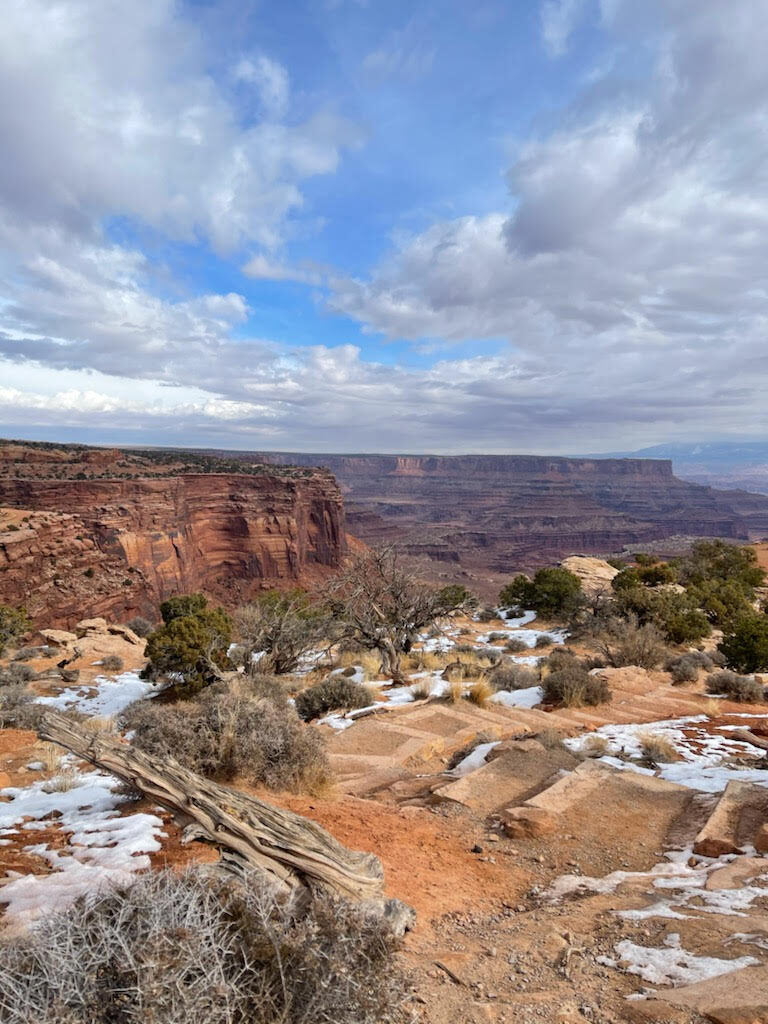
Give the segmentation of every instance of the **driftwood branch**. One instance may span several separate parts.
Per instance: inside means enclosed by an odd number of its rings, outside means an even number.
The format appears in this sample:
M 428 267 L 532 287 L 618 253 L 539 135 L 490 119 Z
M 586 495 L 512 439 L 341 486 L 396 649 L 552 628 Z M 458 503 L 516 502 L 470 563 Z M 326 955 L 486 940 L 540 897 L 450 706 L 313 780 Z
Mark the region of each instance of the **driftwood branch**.
M 86 761 L 116 776 L 166 808 L 187 825 L 184 838 L 202 839 L 222 849 L 222 867 L 241 872 L 249 867 L 263 869 L 275 880 L 289 889 L 324 888 L 347 898 L 381 901 L 383 896 L 383 869 L 375 855 L 347 849 L 320 826 L 305 818 L 204 778 L 186 769 L 173 759 L 152 758 L 118 739 L 90 731 L 60 713 L 48 712 L 37 729 L 41 738 L 61 745 Z M 387 914 L 402 914 L 407 908 L 395 909 L 396 901 L 388 901 Z

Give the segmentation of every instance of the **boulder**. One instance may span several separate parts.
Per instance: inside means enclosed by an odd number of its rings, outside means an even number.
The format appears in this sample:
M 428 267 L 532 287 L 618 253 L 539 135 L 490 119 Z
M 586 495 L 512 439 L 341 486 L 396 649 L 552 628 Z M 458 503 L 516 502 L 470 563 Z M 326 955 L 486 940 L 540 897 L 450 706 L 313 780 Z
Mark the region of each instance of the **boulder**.
M 610 590 L 612 581 L 619 571 L 604 560 L 594 557 L 573 555 L 567 558 L 561 562 L 561 566 L 574 574 L 580 579 L 584 592 L 590 596 L 604 590 Z
M 60 676 L 63 682 L 69 683 L 73 683 L 78 681 L 80 673 L 80 669 L 74 669 L 60 668 Z
M 535 839 L 550 835 L 557 830 L 557 820 L 556 816 L 541 808 L 521 806 L 509 808 L 502 812 L 502 822 L 506 834 L 512 838 L 523 839 Z
M 65 647 L 75 642 L 78 638 L 76 634 L 67 631 L 54 629 L 47 629 L 39 631 L 46 643 L 58 647 Z
M 116 624 L 108 626 L 108 630 L 109 634 L 121 637 L 131 644 L 137 645 L 141 645 L 142 641 L 141 638 L 128 627 L 124 625 Z
M 75 628 L 78 638 L 81 638 L 90 635 L 107 633 L 108 625 L 105 619 L 100 617 L 95 617 L 88 619 L 83 619 L 76 623 Z

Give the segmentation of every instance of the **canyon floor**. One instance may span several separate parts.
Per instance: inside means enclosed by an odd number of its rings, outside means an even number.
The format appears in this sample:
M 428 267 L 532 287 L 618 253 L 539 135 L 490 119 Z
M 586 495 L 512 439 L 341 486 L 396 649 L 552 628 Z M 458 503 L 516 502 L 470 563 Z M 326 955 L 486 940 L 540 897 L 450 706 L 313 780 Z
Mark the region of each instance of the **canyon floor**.
M 660 1022 L 742 1024 L 768 1020 L 768 840 L 761 826 L 768 818 L 768 766 L 763 749 L 740 738 L 747 727 L 758 740 L 768 734 L 768 706 L 714 702 L 703 694 L 703 683 L 673 688 L 666 673 L 633 669 L 606 670 L 614 696 L 610 704 L 579 710 L 542 711 L 537 687 L 503 694 L 479 708 L 466 700 L 451 704 L 437 668 L 413 674 L 418 691 L 384 687 L 374 707 L 321 722 L 337 781 L 333 791 L 320 797 L 259 793 L 321 823 L 348 846 L 373 852 L 382 859 L 389 893 L 413 905 L 419 917 L 400 954 L 412 987 L 413 1018 L 432 1024 L 455 1022 Z M 128 799 L 110 778 L 39 742 L 31 731 L 0 729 L 0 893 L 6 929 L 21 929 L 41 914 L 106 881 L 123 882 L 136 870 L 215 859 L 212 849 L 195 843 L 182 847 L 177 828 L 158 807 Z M 143 645 L 96 624 L 76 642 L 60 637 L 61 650 L 79 649 L 77 682 L 66 687 L 33 682 L 41 701 L 88 715 L 94 728 L 109 728 L 122 705 L 153 692 L 135 671 L 143 664 Z M 423 639 L 428 650 L 448 649 L 459 640 L 482 649 L 494 644 L 491 633 L 517 636 L 531 647 L 523 662 L 542 656 L 534 644 L 543 631 L 558 642 L 563 636 L 528 617 L 510 622 L 453 621 L 441 637 Z M 656 766 L 641 759 L 641 740 L 648 732 L 672 745 L 677 759 Z M 110 675 L 99 664 L 111 653 L 123 658 L 124 671 Z M 39 671 L 57 663 L 55 657 L 30 663 Z

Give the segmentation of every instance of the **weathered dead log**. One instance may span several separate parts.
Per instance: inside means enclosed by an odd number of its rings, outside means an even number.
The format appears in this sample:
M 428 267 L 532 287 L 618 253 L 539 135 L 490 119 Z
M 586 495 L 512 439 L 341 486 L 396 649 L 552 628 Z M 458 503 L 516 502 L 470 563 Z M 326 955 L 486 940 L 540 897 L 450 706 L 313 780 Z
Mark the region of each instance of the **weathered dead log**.
M 349 850 L 317 824 L 295 813 L 275 807 L 254 797 L 245 795 L 193 773 L 172 759 L 153 758 L 118 739 L 88 730 L 62 714 L 50 711 L 42 719 L 37 731 L 41 738 L 59 744 L 95 766 L 116 776 L 172 812 L 186 824 L 185 838 L 202 839 L 221 848 L 224 867 L 237 872 L 251 867 L 264 870 L 276 881 L 289 888 L 326 888 L 347 898 L 381 901 L 383 894 L 383 871 L 380 861 L 372 854 Z M 398 901 L 389 901 L 385 911 L 391 916 L 403 912 L 393 905 Z
M 746 729 L 733 730 L 730 734 L 730 738 L 749 744 L 762 750 L 768 753 L 768 739 L 757 735 Z

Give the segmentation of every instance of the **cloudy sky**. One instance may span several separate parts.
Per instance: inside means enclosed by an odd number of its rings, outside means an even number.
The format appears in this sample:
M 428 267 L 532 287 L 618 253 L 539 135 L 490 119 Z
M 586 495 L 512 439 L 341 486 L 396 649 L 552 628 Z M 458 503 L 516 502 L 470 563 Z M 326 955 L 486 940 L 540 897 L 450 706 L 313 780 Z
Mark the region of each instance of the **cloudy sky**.
M 0 54 L 0 430 L 6 436 L 114 443 L 179 444 L 310 451 L 569 452 L 629 449 L 666 441 L 762 438 L 768 433 L 768 3 L 759 0 L 209 0 L 3 0 Z

